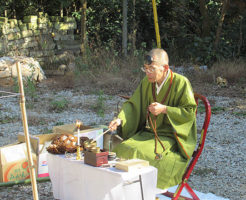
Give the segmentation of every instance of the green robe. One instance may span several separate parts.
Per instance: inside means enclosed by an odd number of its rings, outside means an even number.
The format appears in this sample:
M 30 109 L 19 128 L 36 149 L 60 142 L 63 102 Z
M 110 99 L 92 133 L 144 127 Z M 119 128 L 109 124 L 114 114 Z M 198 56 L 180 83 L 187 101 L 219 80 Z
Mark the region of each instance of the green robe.
M 122 121 L 122 130 L 120 134 L 123 139 L 125 140 L 114 149 L 118 157 L 128 159 L 136 158 L 148 160 L 152 166 L 158 167 L 158 180 L 157 184 L 158 188 L 164 189 L 176 185 L 181 182 L 184 171 L 185 170 L 196 145 L 197 136 L 196 135 L 196 116 L 195 118 L 196 104 L 190 83 L 187 78 L 179 74 L 173 73 L 173 82 L 169 93 L 166 100 L 163 104 L 167 105 L 167 114 L 161 114 L 156 117 L 157 133 L 165 147 L 164 153 L 161 145 L 157 142 L 157 152 L 162 154 L 162 160 L 156 160 L 154 151 L 155 147 L 155 139 L 153 130 L 145 128 L 147 107 L 154 102 L 152 91 L 152 84 L 148 81 L 147 76 L 143 79 L 131 98 L 123 104 L 122 109 L 118 116 Z M 155 99 L 160 103 L 164 97 L 168 89 L 171 77 L 171 72 L 169 76 L 158 94 Z M 154 115 L 150 114 L 152 120 Z M 173 133 L 176 132 L 177 136 Z

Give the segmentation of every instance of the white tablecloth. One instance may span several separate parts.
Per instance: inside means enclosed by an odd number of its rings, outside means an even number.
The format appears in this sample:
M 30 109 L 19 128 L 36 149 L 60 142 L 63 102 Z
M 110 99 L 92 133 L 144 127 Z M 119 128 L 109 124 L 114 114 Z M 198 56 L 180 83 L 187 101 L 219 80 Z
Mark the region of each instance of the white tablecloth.
M 52 184 L 54 198 L 62 200 L 142 200 L 140 182 L 134 182 L 139 179 L 139 175 L 141 175 L 142 181 L 144 200 L 155 200 L 156 187 L 157 181 L 157 169 L 151 166 L 148 167 L 144 167 L 133 172 L 123 172 L 112 167 L 108 168 L 94 167 L 86 164 L 82 161 L 78 161 L 71 159 L 65 158 L 64 155 L 56 155 L 48 154 L 48 162 L 49 174 Z

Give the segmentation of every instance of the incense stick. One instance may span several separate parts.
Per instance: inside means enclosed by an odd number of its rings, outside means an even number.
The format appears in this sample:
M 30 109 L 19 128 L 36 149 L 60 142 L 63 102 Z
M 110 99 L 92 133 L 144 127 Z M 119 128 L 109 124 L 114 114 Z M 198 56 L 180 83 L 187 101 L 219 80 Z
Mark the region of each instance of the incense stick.
M 97 140 L 102 136 L 111 130 L 109 129 L 107 129 L 107 130 L 103 132 L 103 133 L 99 135 L 95 138 L 94 138 L 92 142 L 96 141 Z

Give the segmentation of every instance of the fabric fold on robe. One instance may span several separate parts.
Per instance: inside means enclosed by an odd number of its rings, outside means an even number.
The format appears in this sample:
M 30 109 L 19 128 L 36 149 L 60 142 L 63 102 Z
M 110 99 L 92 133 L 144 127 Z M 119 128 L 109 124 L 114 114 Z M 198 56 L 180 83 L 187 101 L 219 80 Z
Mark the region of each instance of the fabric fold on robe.
M 154 151 L 155 147 L 155 138 L 152 128 L 146 128 L 146 119 L 147 107 L 154 102 L 152 91 L 152 85 L 148 80 L 146 76 L 139 85 L 130 99 L 122 105 L 122 109 L 118 116 L 122 121 L 122 130 L 120 135 L 125 141 L 118 145 L 114 150 L 117 154 L 118 157 L 127 159 L 138 158 L 148 160 L 152 166 L 158 167 L 158 178 L 157 187 L 164 189 L 176 185 L 181 182 L 182 176 L 196 145 L 197 136 L 196 135 L 196 116 L 195 118 L 196 104 L 190 83 L 187 78 L 174 72 L 173 75 L 173 81 L 171 89 L 164 103 L 163 104 L 167 105 L 167 114 L 161 114 L 156 117 L 157 133 L 162 142 L 165 147 L 165 152 L 159 143 L 157 145 L 157 152 L 162 154 L 162 160 L 155 160 L 155 155 Z M 171 73 L 158 95 L 156 95 L 156 100 L 160 103 L 164 97 L 168 89 L 170 81 Z M 150 114 L 151 118 L 154 119 L 154 115 Z

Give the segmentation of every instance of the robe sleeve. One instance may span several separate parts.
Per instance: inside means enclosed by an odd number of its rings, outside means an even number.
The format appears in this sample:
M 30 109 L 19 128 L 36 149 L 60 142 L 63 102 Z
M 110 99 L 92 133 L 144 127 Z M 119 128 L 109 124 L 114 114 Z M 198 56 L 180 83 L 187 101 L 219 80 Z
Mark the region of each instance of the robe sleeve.
M 145 114 L 142 108 L 145 103 L 145 102 L 142 101 L 142 93 L 143 95 L 142 88 L 142 81 L 135 91 L 131 98 L 123 104 L 122 108 L 118 116 L 122 121 L 122 126 L 121 133 L 118 134 L 124 139 L 127 139 L 131 137 L 137 133 L 143 126 L 145 122 L 145 117 L 144 119 Z
M 187 78 L 185 78 L 179 82 L 176 86 L 176 93 L 174 98 L 175 106 L 167 106 L 167 116 L 176 134 L 174 133 L 180 150 L 183 155 L 187 158 L 189 158 L 192 154 L 194 150 L 196 143 L 196 116 L 195 112 L 197 106 L 194 98 L 194 94 L 191 87 L 190 83 Z

